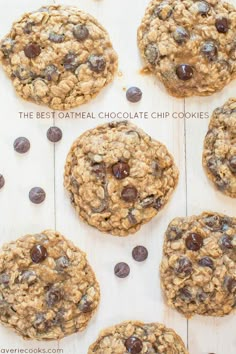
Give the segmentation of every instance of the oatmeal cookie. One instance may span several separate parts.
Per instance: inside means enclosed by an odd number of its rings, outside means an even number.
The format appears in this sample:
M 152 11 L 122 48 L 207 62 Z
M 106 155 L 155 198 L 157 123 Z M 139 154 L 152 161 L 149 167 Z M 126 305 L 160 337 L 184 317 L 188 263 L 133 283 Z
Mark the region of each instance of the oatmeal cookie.
M 97 354 L 123 354 L 127 353 L 136 354 L 156 354 L 154 353 L 163 354 L 189 354 L 182 340 L 172 329 L 166 328 L 163 324 L 155 323 L 143 324 L 145 323 L 134 321 L 128 321 L 109 328 L 101 332 L 99 337 L 95 343 L 91 345 L 88 351 L 88 354 L 96 353 Z
M 236 10 L 232 5 L 218 0 L 211 0 L 207 1 L 201 0 L 152 0 L 147 9 L 144 17 L 138 31 L 138 44 L 148 70 L 154 73 L 157 78 L 163 83 L 170 94 L 177 97 L 185 97 L 195 95 L 210 95 L 220 90 L 233 79 L 236 77 Z
M 74 7 L 53 5 L 42 8 L 34 12 L 23 15 L 20 20 L 14 23 L 10 32 L 0 43 L 0 60 L 6 72 L 12 81 L 17 93 L 24 99 L 40 104 L 46 105 L 55 110 L 67 110 L 87 102 L 99 93 L 103 87 L 112 81 L 117 68 L 117 56 L 113 48 L 106 30 L 91 16 Z
M 100 290 L 93 271 L 87 261 L 85 254 L 57 232 L 48 230 L 38 234 L 25 236 L 4 246 L 0 254 L 0 322 L 4 325 L 13 329 L 25 339 L 50 340 L 55 340 L 76 332 L 85 330 L 98 305 L 100 296 Z
M 127 121 L 121 121 L 102 125 L 81 135 L 73 144 L 66 160 L 64 183 L 71 196 L 71 200 L 77 212 L 84 221 L 102 231 L 121 236 L 126 236 L 139 230 L 141 225 L 152 219 L 167 202 L 178 181 L 178 171 L 170 154 L 165 146 L 159 142 L 154 140 L 140 129 Z
M 216 109 L 213 113 L 208 129 L 208 131 L 205 138 L 203 154 L 203 165 L 209 178 L 221 192 L 231 197 L 236 198 L 236 99 L 229 99 L 223 106 Z
M 236 297 L 236 218 L 212 212 L 205 212 L 198 216 L 176 218 L 170 223 L 166 232 L 163 251 L 163 257 L 161 265 L 161 282 L 168 304 L 176 309 L 188 318 L 196 314 L 212 316 L 223 316 L 229 314 L 235 309 Z

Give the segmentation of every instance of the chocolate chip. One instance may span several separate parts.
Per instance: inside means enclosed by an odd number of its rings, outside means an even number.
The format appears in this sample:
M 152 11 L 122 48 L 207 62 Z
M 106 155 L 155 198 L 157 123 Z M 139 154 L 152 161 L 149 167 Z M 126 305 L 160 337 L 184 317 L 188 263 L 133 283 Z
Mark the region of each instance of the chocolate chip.
M 221 33 L 227 33 L 229 29 L 229 22 L 227 18 L 225 17 L 220 17 L 222 18 L 217 18 L 215 22 L 215 26 L 218 32 Z
M 58 81 L 58 79 L 60 75 L 59 71 L 57 67 L 55 65 L 51 64 L 52 65 L 48 65 L 45 69 L 43 75 L 47 81 Z
M 33 325 L 37 330 L 43 331 L 47 329 L 46 320 L 45 315 L 42 313 L 37 313 L 35 317 L 35 319 Z
M 196 300 L 201 303 L 205 302 L 208 297 L 208 294 L 201 290 L 199 290 L 196 295 Z
M 128 276 L 130 272 L 130 268 L 128 264 L 124 262 L 121 262 L 117 264 L 116 265 L 114 269 L 114 272 L 116 276 L 120 278 L 124 278 Z
M 14 72 L 14 76 L 18 78 L 19 80 L 24 81 L 31 81 L 29 80 L 33 78 L 33 76 L 34 76 L 32 72 L 28 70 L 28 68 L 22 65 L 19 65 Z
M 217 47 L 216 46 L 212 41 L 207 41 L 209 42 L 205 42 L 201 48 L 201 51 L 206 58 L 211 61 L 212 60 L 213 60 L 217 57 L 218 51 Z
M 235 175 L 236 173 L 236 156 L 232 156 L 229 160 L 229 167 L 232 173 L 233 172 Z
M 4 187 L 5 183 L 5 181 L 4 176 L 0 174 L 0 189 L 2 189 Z
M 186 64 L 180 64 L 176 69 L 176 74 L 179 79 L 185 81 L 190 80 L 193 76 L 193 69 L 190 65 Z
M 81 42 L 88 38 L 89 34 L 88 28 L 84 25 L 78 25 L 74 27 L 73 32 L 74 37 L 80 42 Z
M 188 30 L 187 31 L 184 27 L 178 26 L 173 34 L 174 39 L 178 44 L 182 44 L 186 42 L 190 37 Z
M 17 138 L 14 142 L 14 150 L 19 153 L 22 154 L 28 152 L 30 148 L 30 143 L 28 139 L 24 137 L 21 137 Z
M 185 241 L 185 242 L 187 249 L 194 251 L 198 251 L 203 245 L 203 239 L 201 235 L 197 233 L 190 233 L 187 237 Z
M 231 223 L 230 219 L 227 217 L 222 217 L 218 215 L 210 215 L 203 220 L 208 229 L 209 229 L 212 231 L 226 231 L 229 227 Z
M 24 50 L 25 56 L 29 58 L 29 59 L 33 59 L 40 55 L 41 51 L 41 49 L 39 45 L 35 43 L 31 43 L 27 45 L 24 48 Z
M 137 246 L 133 249 L 132 253 L 132 257 L 138 262 L 142 262 L 145 261 L 148 257 L 148 249 L 147 251 L 146 247 L 142 246 Z
M 179 275 L 177 276 L 184 277 L 189 276 L 192 272 L 192 263 L 189 258 L 185 257 L 180 257 L 177 262 L 175 268 L 175 272 Z
M 207 15 L 208 14 L 210 10 L 210 6 L 208 2 L 204 1 L 197 1 L 196 5 L 197 3 L 198 13 L 201 14 L 203 16 Z
M 207 162 L 207 166 L 211 173 L 215 176 L 218 174 L 218 166 L 220 162 L 220 160 L 215 158 L 210 158 Z
M 56 305 L 61 299 L 62 301 L 63 295 L 62 289 L 58 288 L 54 286 L 50 288 L 46 294 L 45 300 L 48 307 L 52 307 Z
M 224 284 L 224 288 L 229 292 L 232 293 L 236 291 L 236 279 L 232 278 L 234 277 L 229 276 L 225 276 L 223 286 Z
M 104 163 L 96 163 L 92 165 L 92 171 L 96 176 L 98 179 L 103 181 L 106 175 L 106 167 Z
M 97 73 L 103 72 L 104 71 L 106 67 L 106 63 L 105 59 L 101 56 L 91 55 L 88 60 L 88 63 L 91 70 Z
M 100 201 L 100 205 L 97 207 L 92 207 L 91 209 L 93 213 L 101 213 L 107 209 L 108 207 L 108 201 L 106 197 L 105 199 L 104 199 Z
M 127 100 L 133 103 L 139 102 L 142 98 L 142 91 L 137 87 L 131 87 L 127 90 L 126 95 Z
M 52 31 L 49 35 L 49 40 L 54 43 L 60 43 L 64 42 L 65 36 L 64 34 L 57 34 L 53 32 Z
M 135 216 L 134 216 L 132 211 L 134 210 L 129 210 L 128 217 L 128 221 L 129 219 L 130 224 L 135 225 L 137 224 L 137 220 Z
M 210 257 L 206 256 L 204 257 L 202 257 L 198 262 L 199 265 L 203 267 L 208 267 L 212 269 L 214 268 L 214 264 L 212 259 Z
M 55 143 L 61 140 L 62 138 L 62 133 L 61 129 L 55 126 L 51 127 L 50 127 L 47 132 L 47 136 L 48 140 Z
M 34 22 L 27 22 L 23 29 L 24 33 L 26 34 L 30 34 L 32 31 L 32 29 L 35 24 Z
M 168 19 L 172 14 L 172 7 L 165 1 L 164 0 L 161 4 L 156 7 L 155 6 L 154 12 L 154 16 L 157 16 L 159 19 L 164 20 Z
M 137 191 L 136 187 L 132 186 L 133 185 L 129 185 L 124 187 L 121 193 L 121 198 L 126 202 L 133 202 L 137 199 L 138 195 L 138 191 Z
M 76 71 L 74 70 L 78 67 L 77 58 L 75 54 L 71 52 L 72 53 L 68 53 L 65 57 L 64 56 L 63 63 L 65 70 L 72 71 Z
M 162 197 L 158 197 L 154 202 L 153 204 L 153 208 L 157 209 L 155 210 L 160 210 L 162 208 L 163 204 L 163 199 Z
M 1 42 L 1 46 L 0 48 L 5 57 L 7 57 L 7 59 L 12 52 L 15 44 L 15 41 L 10 38 L 6 38 Z
M 179 295 L 181 299 L 182 300 L 186 302 L 191 302 L 192 298 L 192 294 L 190 288 L 189 289 L 186 285 L 185 287 L 181 288 L 179 292 Z
M 37 276 L 35 272 L 36 271 L 29 270 L 25 270 L 24 272 L 23 270 L 19 276 L 19 281 L 22 283 L 28 283 L 26 284 L 30 285 L 34 284 L 37 280 Z
M 60 258 L 56 259 L 55 264 L 56 262 L 56 268 L 58 271 L 62 271 L 67 268 L 69 267 L 69 259 L 65 256 L 61 256 Z
M 176 226 L 169 226 L 167 231 L 166 234 L 168 240 L 171 241 L 175 241 L 181 239 L 183 234 L 183 230 Z
M 115 178 L 119 180 L 121 180 L 129 176 L 130 172 L 130 168 L 128 164 L 128 163 L 120 161 L 121 162 L 118 162 L 112 166 L 112 172 Z
M 48 256 L 48 254 L 47 250 L 44 246 L 40 245 L 36 245 L 34 246 L 33 246 L 30 252 L 30 255 L 33 262 L 38 264 L 39 263 L 43 262 Z
M 147 208 L 148 207 L 153 206 L 153 205 L 155 198 L 152 194 L 151 196 L 148 196 L 145 198 L 140 202 L 140 206 L 143 208 Z
M 45 200 L 46 196 L 46 194 L 44 190 L 40 187 L 35 187 L 31 189 L 29 193 L 29 198 L 32 203 L 36 204 L 40 204 Z
M 221 248 L 221 249 L 225 250 L 228 249 L 232 249 L 233 247 L 232 243 L 232 239 L 227 235 L 223 235 L 219 240 L 219 244 Z
M 145 50 L 145 56 L 150 64 L 155 65 L 157 62 L 159 58 L 159 52 L 158 48 L 156 44 L 148 44 Z
M 79 310 L 84 313 L 92 312 L 93 310 L 92 302 L 88 300 L 86 295 L 84 295 L 81 299 L 78 305 Z
M 141 352 L 143 348 L 143 344 L 141 340 L 138 338 L 134 336 L 132 336 L 125 340 L 125 346 L 128 352 L 129 353 L 133 354 L 137 354 Z
M 1 285 L 7 286 L 9 284 L 10 280 L 10 278 L 8 274 L 6 273 L 1 273 L 0 276 L 0 284 L 3 284 Z

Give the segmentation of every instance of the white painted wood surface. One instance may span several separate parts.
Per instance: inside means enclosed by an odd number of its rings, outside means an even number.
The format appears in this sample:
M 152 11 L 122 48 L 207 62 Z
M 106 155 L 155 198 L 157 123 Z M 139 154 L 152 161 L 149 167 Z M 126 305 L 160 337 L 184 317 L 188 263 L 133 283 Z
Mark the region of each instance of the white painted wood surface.
M 101 119 L 65 119 L 25 120 L 19 118 L 19 111 L 51 112 L 44 107 L 40 107 L 23 101 L 15 95 L 11 83 L 0 69 L 0 172 L 5 176 L 6 185 L 0 192 L 0 244 L 14 239 L 29 232 L 39 232 L 47 228 L 55 228 L 88 253 L 88 258 L 96 273 L 101 286 L 101 303 L 98 311 L 85 332 L 68 337 L 58 342 L 45 342 L 25 341 L 4 327 L 0 326 L 0 349 L 63 349 L 65 354 L 87 354 L 88 347 L 96 338 L 100 330 L 108 326 L 130 319 L 162 322 L 176 330 L 188 345 L 190 354 L 236 354 L 236 316 L 232 315 L 222 319 L 197 317 L 189 321 L 165 305 L 160 288 L 158 270 L 161 259 L 163 236 L 168 223 L 176 216 L 183 216 L 209 209 L 235 215 L 236 201 L 224 196 L 216 191 L 208 181 L 202 169 L 201 162 L 202 146 L 208 123 L 207 119 L 138 119 L 133 121 L 153 137 L 165 143 L 174 156 L 180 171 L 179 185 L 170 202 L 158 216 L 136 234 L 127 238 L 116 238 L 108 235 L 104 235 L 81 222 L 76 216 L 63 187 L 63 172 L 66 155 L 74 139 L 86 130 L 108 121 Z M 209 112 L 232 96 L 235 91 L 236 83 L 231 84 L 221 92 L 210 97 L 178 100 L 168 96 L 161 84 L 155 81 L 153 77 L 140 75 L 141 62 L 136 43 L 136 30 L 141 20 L 148 1 L 129 0 L 128 2 L 111 0 L 62 0 L 61 4 L 76 5 L 95 16 L 108 30 L 119 57 L 121 75 L 92 102 L 72 111 L 97 113 L 101 111 L 112 112 L 124 111 L 173 112 Z M 1 7 L 0 18 L 0 37 L 7 33 L 12 23 L 23 13 L 57 1 L 49 0 L 42 2 L 38 0 L 9 0 Z M 47 191 L 47 200 L 41 205 L 32 205 L 28 199 L 29 189 L 34 186 L 41 186 Z M 132 85 L 139 86 L 143 91 L 143 101 L 134 105 L 126 102 L 124 89 Z M 19 136 L 27 136 L 31 142 L 31 150 L 25 155 L 21 156 L 13 151 L 13 140 Z M 145 263 L 139 264 L 132 260 L 131 253 L 133 247 L 139 244 L 145 245 L 149 251 L 149 258 Z M 54 123 L 63 130 L 63 140 L 54 147 L 46 138 L 46 131 Z M 131 275 L 122 281 L 113 275 L 113 266 L 120 261 L 125 261 L 131 265 Z

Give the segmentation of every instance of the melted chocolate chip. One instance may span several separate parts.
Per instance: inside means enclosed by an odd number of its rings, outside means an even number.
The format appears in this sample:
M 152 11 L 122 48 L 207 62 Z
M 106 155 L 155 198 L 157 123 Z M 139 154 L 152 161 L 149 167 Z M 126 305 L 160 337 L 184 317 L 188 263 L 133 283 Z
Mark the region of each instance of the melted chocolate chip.
M 128 217 L 128 219 L 131 225 L 136 225 L 137 224 L 137 220 L 135 216 L 134 214 L 133 216 L 133 210 L 129 210 Z
M 78 66 L 77 59 L 76 55 L 75 54 L 71 52 L 72 53 L 68 53 L 65 57 L 64 56 L 63 63 L 65 70 L 71 71 L 75 71 Z
M 41 50 L 40 46 L 36 43 L 31 43 L 27 45 L 26 45 L 24 49 L 25 56 L 29 58 L 29 59 L 33 59 L 39 56 L 41 52 Z
M 0 189 L 2 189 L 4 187 L 5 183 L 5 181 L 4 176 L 0 174 Z
M 35 272 L 36 271 L 29 270 L 25 270 L 24 272 L 23 270 L 19 276 L 19 282 L 22 283 L 28 283 L 26 284 L 30 285 L 34 284 L 37 280 L 37 276 Z
M 196 300 L 200 303 L 201 303 L 205 302 L 208 297 L 208 294 L 201 290 L 199 290 L 196 295 Z
M 155 65 L 157 62 L 159 58 L 159 52 L 158 48 L 156 44 L 148 44 L 145 50 L 145 56 L 150 64 Z
M 223 284 L 225 289 L 229 292 L 232 293 L 236 292 L 236 279 L 232 278 L 234 277 L 229 276 L 225 276 L 224 280 L 224 284 Z
M 114 272 L 116 276 L 120 278 L 124 278 L 128 276 L 130 272 L 130 268 L 128 264 L 124 262 L 121 262 L 117 264 L 116 265 L 114 269 Z
M 227 235 L 223 235 L 219 240 L 219 244 L 222 250 L 231 249 L 233 248 L 232 241 L 232 239 Z
M 121 193 L 121 198 L 126 202 L 133 202 L 137 199 L 138 195 L 138 191 L 137 191 L 136 187 L 132 186 L 133 185 L 129 185 L 124 187 Z
M 84 295 L 81 299 L 78 305 L 80 311 L 84 313 L 92 312 L 93 310 L 92 302 L 88 300 L 86 295 Z
M 80 42 L 81 42 L 88 38 L 89 34 L 88 28 L 84 25 L 78 25 L 74 27 L 73 32 L 74 37 Z
M 137 246 L 133 249 L 132 253 L 132 257 L 138 262 L 142 262 L 145 261 L 148 257 L 148 249 L 147 251 L 146 247 L 142 246 Z
M 182 300 L 186 302 L 191 302 L 192 298 L 192 294 L 190 288 L 189 289 L 186 285 L 185 287 L 181 288 L 179 292 L 179 295 L 181 299 Z
M 32 31 L 32 29 L 35 24 L 34 22 L 27 22 L 23 30 L 25 34 L 30 34 Z
M 65 271 L 63 270 L 69 267 L 69 259 L 65 256 L 61 256 L 60 258 L 56 259 L 55 264 L 56 262 L 56 269 L 59 271 Z
M 204 56 L 209 60 L 213 60 L 217 57 L 218 51 L 217 47 L 216 46 L 212 41 L 207 41 L 209 42 L 205 42 L 201 48 L 201 51 Z
M 29 193 L 29 198 L 32 203 L 36 204 L 40 204 L 45 200 L 46 196 L 46 194 L 44 190 L 40 187 L 35 187 L 31 189 Z
M 1 42 L 1 46 L 0 48 L 5 57 L 8 58 L 12 52 L 15 44 L 15 41 L 10 38 L 6 38 Z
M 55 126 L 51 127 L 50 127 L 47 132 L 47 136 L 48 140 L 55 143 L 61 140 L 62 138 L 62 133 L 61 129 Z
M 177 276 L 184 277 L 189 276 L 192 272 L 192 263 L 189 258 L 185 257 L 180 257 L 175 267 L 175 272 L 179 275 Z
M 48 254 L 47 250 L 44 246 L 40 245 L 36 245 L 34 246 L 33 246 L 30 252 L 30 255 L 33 262 L 38 264 L 39 263 L 43 262 L 48 256 Z
M 48 307 L 52 307 L 56 305 L 62 299 L 63 295 L 62 289 L 55 287 L 51 287 L 46 294 L 45 300 Z
M 155 210 L 160 210 L 162 208 L 163 204 L 163 199 L 162 197 L 158 197 L 154 202 L 153 204 L 153 208 L 157 209 Z
M 57 34 L 53 32 L 52 31 L 49 35 L 49 40 L 54 43 L 60 43 L 64 42 L 65 37 L 64 34 Z
M 216 215 L 212 215 L 205 218 L 204 217 L 204 222 L 208 229 L 209 229 L 212 231 L 226 231 L 229 227 L 231 223 L 229 218 Z
M 210 10 L 210 6 L 208 2 L 204 1 L 197 1 L 197 3 L 198 13 L 202 15 L 202 16 L 206 16 L 209 12 Z
M 185 241 L 186 246 L 187 248 L 188 249 L 192 251 L 198 251 L 203 245 L 203 239 L 201 235 L 196 233 L 190 233 L 187 237 Z
M 9 284 L 10 280 L 10 278 L 8 274 L 6 273 L 1 273 L 0 276 L 0 284 L 6 286 Z
M 128 101 L 134 103 L 139 102 L 142 98 L 142 91 L 137 87 L 131 87 L 127 90 L 126 95 L 126 97 Z
M 132 336 L 125 340 L 125 346 L 128 352 L 129 353 L 133 354 L 137 354 L 141 352 L 143 348 L 143 344 L 141 340 L 138 338 L 134 336 Z
M 88 60 L 88 63 L 91 70 L 97 73 L 103 72 L 104 71 L 106 67 L 106 63 L 105 59 L 101 56 L 91 55 Z
M 236 174 L 236 156 L 232 156 L 229 160 L 229 167 L 230 169 L 233 174 Z
M 164 0 L 161 4 L 156 7 L 155 6 L 154 12 L 154 16 L 157 16 L 159 19 L 164 20 L 168 19 L 172 14 L 173 11 L 171 6 L 165 1 Z
M 202 258 L 198 261 L 198 264 L 203 267 L 208 267 L 212 269 L 214 268 L 214 264 L 212 259 L 210 257 L 206 256 Z
M 162 177 L 163 173 L 163 169 L 160 166 L 159 162 L 157 161 L 152 161 L 152 166 L 151 164 L 152 170 L 152 175 L 156 177 L 157 178 L 158 178 Z
M 227 18 L 225 17 L 220 17 L 222 18 L 217 18 L 215 22 L 215 26 L 218 32 L 221 33 L 227 33 L 229 29 L 229 22 Z
M 28 139 L 24 137 L 21 137 L 17 138 L 14 142 L 14 150 L 19 153 L 22 154 L 28 152 L 30 148 L 30 143 Z
M 218 165 L 220 162 L 221 161 L 215 158 L 210 158 L 207 162 L 207 166 L 211 173 L 215 176 L 217 176 L 218 172 Z
M 168 240 L 171 241 L 175 241 L 181 239 L 183 234 L 183 230 L 176 226 L 169 226 L 166 234 Z
M 121 162 L 118 162 L 112 166 L 112 172 L 115 178 L 119 180 L 121 180 L 129 176 L 130 172 L 130 168 L 128 164 L 128 163 L 120 161 Z
M 155 202 L 155 198 L 152 194 L 151 196 L 149 196 L 143 199 L 140 203 L 141 207 L 143 208 L 147 208 L 153 206 L 154 200 Z
M 14 76 L 20 80 L 23 81 L 31 81 L 29 80 L 33 79 L 34 75 L 31 71 L 28 70 L 28 68 L 22 65 L 19 65 L 14 72 Z
M 44 331 L 45 330 L 47 326 L 46 327 L 46 322 L 45 315 L 42 313 L 37 313 L 35 317 L 34 324 L 33 324 L 36 329 L 42 331 Z
M 54 82 L 58 81 L 60 74 L 56 66 L 52 64 L 48 66 L 45 69 L 43 74 L 46 80 L 49 81 L 56 81 Z
M 186 42 L 190 37 L 188 30 L 187 31 L 184 27 L 178 26 L 173 34 L 174 39 L 178 44 L 182 44 Z
M 106 175 L 106 167 L 104 163 L 96 163 L 92 165 L 92 171 L 96 176 L 99 180 L 104 180 L 104 179 Z
M 176 74 L 179 79 L 185 81 L 190 80 L 193 76 L 193 69 L 190 65 L 186 64 L 180 64 L 176 69 Z

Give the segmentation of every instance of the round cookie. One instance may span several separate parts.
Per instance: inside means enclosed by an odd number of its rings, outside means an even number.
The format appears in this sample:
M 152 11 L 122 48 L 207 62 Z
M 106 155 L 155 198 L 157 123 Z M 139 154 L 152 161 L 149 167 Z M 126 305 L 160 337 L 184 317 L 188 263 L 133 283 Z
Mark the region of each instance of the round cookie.
M 74 142 L 67 157 L 65 169 L 64 184 L 71 196 L 71 200 L 77 212 L 84 221 L 102 231 L 121 236 L 126 236 L 139 230 L 141 226 L 153 218 L 167 202 L 178 181 L 178 171 L 170 154 L 165 146 L 159 142 L 154 140 L 140 129 L 127 121 L 103 124 L 92 130 L 87 131 Z
M 203 159 L 203 165 L 210 180 L 214 183 L 218 190 L 231 197 L 236 199 L 236 99 L 229 99 L 223 106 L 216 109 L 213 113 L 204 142 Z
M 102 88 L 112 81 L 117 68 L 117 56 L 113 48 L 106 30 L 98 23 L 96 19 L 74 7 L 53 5 L 42 8 L 34 12 L 23 15 L 20 20 L 14 23 L 10 32 L 0 43 L 0 60 L 6 72 L 12 81 L 17 93 L 24 99 L 40 104 L 46 105 L 55 110 L 67 110 L 89 101 L 100 92 Z
M 221 214 L 210 212 L 205 212 L 200 215 L 180 218 L 176 218 L 170 223 L 166 232 L 163 251 L 163 257 L 161 265 L 161 283 L 169 306 L 173 307 L 188 318 L 196 314 L 212 316 L 224 316 L 235 310 L 236 290 L 236 218 L 229 217 Z
M 99 337 L 95 343 L 91 345 L 88 351 L 88 354 L 102 354 L 106 353 L 115 354 L 122 354 L 126 353 L 137 354 L 157 354 L 165 354 L 169 353 L 178 354 L 189 354 L 182 340 L 172 329 L 166 328 L 163 324 L 155 323 L 143 324 L 145 323 L 134 321 L 128 321 L 109 328 L 101 332 Z
M 48 230 L 38 234 L 25 236 L 4 246 L 0 254 L 0 322 L 4 325 L 11 328 L 25 339 L 48 340 L 55 340 L 82 330 L 86 328 L 98 305 L 100 296 L 100 290 L 93 271 L 87 261 L 85 254 L 57 232 Z
M 219 0 L 199 1 L 191 0 L 152 0 L 147 9 L 144 17 L 138 31 L 138 44 L 143 58 L 147 66 L 147 70 L 154 73 L 157 78 L 163 83 L 170 94 L 176 97 L 185 97 L 195 95 L 203 96 L 212 94 L 220 90 L 236 76 L 236 11 L 233 6 Z

